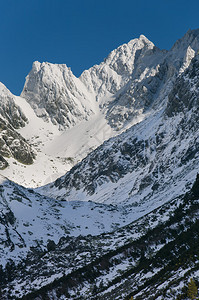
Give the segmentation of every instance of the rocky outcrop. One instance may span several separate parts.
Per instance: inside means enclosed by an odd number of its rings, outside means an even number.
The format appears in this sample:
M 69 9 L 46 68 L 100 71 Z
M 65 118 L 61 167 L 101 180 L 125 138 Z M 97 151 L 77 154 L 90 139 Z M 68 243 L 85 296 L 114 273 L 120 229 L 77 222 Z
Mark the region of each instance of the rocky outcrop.
M 7 122 L 1 118 L 0 119 L 0 155 L 6 158 L 7 157 L 12 157 L 18 161 L 24 164 L 32 164 L 35 157 L 35 154 L 31 148 L 31 147 L 23 137 Z M 5 167 L 8 164 L 4 164 Z
M 143 204 L 145 201 L 153 202 L 152 199 L 159 198 L 161 194 L 167 193 L 169 185 L 171 191 L 175 192 L 175 183 L 183 179 L 189 181 L 190 174 L 193 166 L 195 170 L 199 167 L 198 161 L 199 145 L 198 134 L 199 130 L 198 103 L 198 94 L 199 68 L 197 55 L 192 61 L 188 69 L 175 80 L 173 89 L 169 96 L 168 104 L 159 111 L 149 115 L 145 120 L 134 126 L 122 134 L 109 140 L 87 156 L 83 161 L 75 166 L 64 176 L 58 179 L 54 183 L 41 188 L 41 192 L 60 199 L 73 199 L 90 200 L 109 203 L 113 202 L 118 203 L 126 202 L 130 204 L 136 201 Z M 177 105 L 174 100 L 177 92 L 178 100 Z
M 35 155 L 31 147 L 28 143 L 16 130 L 25 126 L 28 121 L 26 117 L 20 108 L 20 107 L 15 104 L 14 97 L 8 89 L 0 82 L 0 145 L 1 165 L 1 169 L 7 168 L 8 164 L 5 159 L 7 157 L 12 157 L 22 163 L 27 164 L 32 164 L 34 159 Z
M 132 122 L 136 123 L 151 109 L 157 109 L 164 103 L 168 93 L 172 90 L 173 84 L 177 76 L 185 71 L 195 54 L 199 48 L 199 33 L 196 29 L 188 32 L 183 38 L 177 41 L 170 51 L 162 50 L 159 49 L 143 35 L 136 39 L 134 39 L 112 51 L 102 63 L 94 66 L 83 72 L 79 78 L 75 77 L 70 69 L 65 65 L 35 62 L 28 76 L 23 90 L 21 96 L 28 100 L 38 116 L 42 117 L 45 121 L 51 121 L 59 126 L 61 130 L 72 127 L 84 120 L 88 120 L 91 116 L 101 110 L 105 116 L 109 125 L 118 131 Z
M 24 127 L 28 120 L 21 110 L 20 107 L 15 104 L 14 99 L 15 96 L 1 83 L 0 84 L 0 116 L 6 120 L 13 128 L 18 129 L 22 127 Z
M 26 97 L 38 116 L 57 125 L 62 129 L 69 128 L 96 113 L 99 108 L 113 128 L 121 129 L 127 121 L 132 122 L 136 117 L 141 119 L 123 133 L 108 140 L 102 144 L 68 172 L 54 182 L 36 190 L 24 188 L 0 176 L 0 241 L 3 246 L 0 250 L 1 257 L 0 276 L 1 282 L 0 293 L 6 299 L 21 297 L 25 299 L 47 298 L 88 299 L 128 299 L 132 296 L 142 300 L 163 297 L 167 299 L 182 298 L 178 291 L 191 276 L 198 279 L 199 259 L 198 253 L 199 225 L 198 219 L 199 207 L 198 201 L 199 193 L 199 111 L 199 62 L 197 53 L 199 31 L 190 31 L 168 51 L 159 50 L 143 36 L 128 43 L 113 51 L 103 63 L 85 71 L 78 80 L 66 66 L 35 62 L 27 79 L 22 95 Z M 4 98 L 0 120 L 0 170 L 8 166 L 4 157 L 11 157 L 27 164 L 32 162 L 34 155 L 28 144 L 17 131 L 27 120 L 12 100 Z M 35 114 L 26 107 L 30 117 Z
M 87 120 L 89 116 L 93 114 L 94 110 L 91 96 L 83 85 L 80 80 L 75 77 L 70 69 L 66 65 L 34 62 L 32 69 L 26 79 L 25 85 L 23 90 L 21 96 L 27 99 L 36 112 L 37 116 L 41 117 L 48 122 L 52 121 L 53 124 L 57 124 L 62 129 L 71 127 L 83 120 Z
M 190 66 L 176 81 L 174 87 L 168 97 L 168 102 L 167 106 L 166 113 L 169 116 L 173 116 L 181 112 L 183 113 L 188 110 L 192 110 L 193 109 L 197 113 L 199 106 L 199 55 L 196 55 L 192 62 Z

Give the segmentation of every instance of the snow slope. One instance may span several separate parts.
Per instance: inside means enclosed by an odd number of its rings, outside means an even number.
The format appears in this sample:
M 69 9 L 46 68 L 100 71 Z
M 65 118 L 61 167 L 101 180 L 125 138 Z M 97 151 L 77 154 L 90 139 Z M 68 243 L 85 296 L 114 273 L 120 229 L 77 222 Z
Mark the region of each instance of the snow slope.
M 58 201 L 52 198 L 42 196 L 31 189 L 27 189 L 10 181 L 1 175 L 0 180 L 0 205 L 1 213 L 0 224 L 1 222 L 0 238 L 1 244 L 5 246 L 0 248 L 1 258 L 1 264 L 5 265 L 8 260 L 13 259 L 16 263 L 22 258 L 26 256 L 31 247 L 35 247 L 39 246 L 42 249 L 46 249 L 48 240 L 53 240 L 56 244 L 61 237 L 68 235 L 72 236 L 87 235 L 87 234 L 98 235 L 104 232 L 111 231 L 119 226 L 124 225 L 129 222 L 126 217 L 125 210 L 112 205 L 98 204 L 90 202 L 85 203 L 78 201 Z
M 192 58 L 199 47 L 198 30 L 189 32 L 168 51 L 159 49 L 142 34 L 138 39 L 134 39 L 112 51 L 100 65 L 96 65 L 88 70 L 83 72 L 80 78 L 76 78 L 70 69 L 65 65 L 35 62 L 31 71 L 27 77 L 21 97 L 16 97 L 12 95 L 12 99 L 28 121 L 23 123 L 24 127 L 17 130 L 34 149 L 36 156 L 32 165 L 25 165 L 11 156 L 8 160 L 9 166 L 2 171 L 3 175 L 16 182 L 28 187 L 37 187 L 48 183 L 65 174 L 73 166 L 106 140 L 119 134 L 134 125 L 152 116 L 164 106 L 167 100 L 167 95 L 171 91 L 177 75 L 184 72 L 189 65 Z M 3 169 L 6 165 L 3 157 L 2 162 Z
M 26 79 L 25 85 L 23 90 L 21 96 L 28 100 L 34 109 L 37 115 L 41 117 L 47 121 L 50 120 L 55 124 L 59 124 L 60 128 L 64 127 L 69 128 L 82 120 L 87 120 L 90 115 L 94 114 L 95 110 L 95 104 L 90 93 L 86 89 L 79 79 L 75 77 L 70 69 L 65 65 L 59 65 L 55 64 L 34 62 L 32 69 Z
M 7 299 L 30 292 L 33 287 L 37 289 L 58 278 L 63 282 L 72 274 L 74 281 L 91 271 L 101 279 L 103 285 L 108 282 L 105 291 L 99 284 L 100 297 L 105 297 L 113 291 L 118 296 L 117 286 L 125 291 L 125 281 L 115 285 L 114 281 L 127 273 L 132 268 L 141 266 L 145 258 L 153 263 L 154 269 L 135 273 L 136 278 L 130 278 L 136 286 L 150 277 L 152 272 L 159 274 L 153 259 L 153 253 L 159 253 L 161 263 L 161 248 L 170 249 L 170 242 L 175 244 L 175 227 L 183 237 L 189 227 L 197 230 L 191 220 L 195 203 L 187 204 L 188 195 L 193 197 L 193 189 L 191 194 L 186 193 L 192 186 L 199 168 L 199 120 L 198 116 L 199 102 L 199 57 L 196 51 L 199 47 L 199 30 L 190 31 L 169 51 L 159 50 L 143 36 L 123 45 L 112 52 L 104 62 L 85 71 L 78 80 L 65 65 L 56 65 L 36 62 L 27 78 L 21 97 L 15 97 L 2 86 L 0 90 L 3 96 L 0 107 L 2 116 L 1 136 L 10 140 L 13 134 L 21 139 L 29 150 L 35 152 L 32 164 L 28 165 L 20 161 L 14 153 L 6 158 L 9 165 L 1 171 L 0 184 L 0 215 L 1 263 L 5 268 L 0 268 L 0 277 L 5 279 L 4 291 Z M 86 299 L 92 295 L 92 282 L 78 285 L 77 291 L 83 293 Z M 172 213 L 177 206 L 180 210 L 181 225 L 178 223 L 180 211 L 176 209 L 177 221 L 172 219 Z M 8 120 L 14 111 L 18 121 L 10 125 Z M 153 232 L 154 228 L 154 238 L 145 249 L 145 245 Z M 76 290 L 72 288 L 70 292 L 71 299 L 76 297 Z M 168 221 L 168 235 L 161 226 Z M 135 292 L 142 297 L 146 291 L 144 285 L 141 292 Z M 0 156 L 3 166 L 5 154 Z M 179 254 L 184 245 L 179 243 Z M 132 261 L 132 255 L 136 252 L 137 257 Z M 139 241 L 133 250 L 132 243 Z M 188 218 L 184 217 L 185 212 L 190 213 Z M 184 199 L 179 195 L 185 193 Z M 197 221 L 197 210 L 194 215 Z M 124 293 L 121 297 L 130 296 Z M 165 241 L 161 237 L 164 232 Z M 37 273 L 41 266 L 41 274 Z M 158 233 L 160 227 L 164 230 Z M 154 286 L 150 287 L 154 292 Z
M 50 120 L 48 122 L 37 116 L 27 100 L 21 97 L 13 96 L 14 102 L 23 112 L 28 121 L 27 125 L 25 127 L 18 129 L 18 131 L 34 149 L 36 156 L 33 164 L 28 166 L 17 161 L 11 157 L 7 159 L 9 166 L 0 173 L 18 183 L 28 187 L 37 187 L 53 181 L 62 175 L 63 175 L 75 164 L 83 158 L 90 152 L 106 140 L 120 132 L 114 131 L 107 122 L 104 115 L 100 110 L 88 120 L 83 121 L 68 130 L 60 131 L 58 126 L 53 124 Z
M 125 207 L 130 214 L 132 219 L 142 215 L 154 208 L 186 191 L 190 186 L 196 176 L 199 167 L 198 150 L 199 145 L 198 106 L 199 92 L 198 87 L 199 71 L 198 54 L 192 61 L 189 67 L 182 75 L 177 78 L 174 86 L 162 108 L 153 113 L 149 114 L 143 121 L 133 126 L 125 132 L 120 135 L 109 140 L 88 155 L 83 161 L 76 165 L 65 175 L 57 180 L 53 183 L 37 189 L 41 193 L 61 200 L 76 200 L 88 202 L 88 200 L 99 203 L 114 204 Z

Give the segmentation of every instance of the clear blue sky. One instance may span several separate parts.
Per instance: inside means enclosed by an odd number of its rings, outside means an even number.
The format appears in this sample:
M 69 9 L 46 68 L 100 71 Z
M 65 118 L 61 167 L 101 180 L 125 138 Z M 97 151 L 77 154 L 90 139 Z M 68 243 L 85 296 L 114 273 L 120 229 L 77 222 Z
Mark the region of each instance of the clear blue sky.
M 136 0 L 29 0 L 0 0 L 0 81 L 4 83 L 14 94 L 19 95 L 22 90 L 26 76 L 32 67 L 32 62 L 36 60 L 41 61 L 48 61 L 54 63 L 66 63 L 72 70 L 75 75 L 79 76 L 83 70 L 101 62 L 108 54 L 112 50 L 124 43 L 143 34 L 153 42 L 157 47 L 162 48 L 169 49 L 177 39 L 182 37 L 189 28 L 194 29 L 199 28 L 199 1 L 167 0 Z

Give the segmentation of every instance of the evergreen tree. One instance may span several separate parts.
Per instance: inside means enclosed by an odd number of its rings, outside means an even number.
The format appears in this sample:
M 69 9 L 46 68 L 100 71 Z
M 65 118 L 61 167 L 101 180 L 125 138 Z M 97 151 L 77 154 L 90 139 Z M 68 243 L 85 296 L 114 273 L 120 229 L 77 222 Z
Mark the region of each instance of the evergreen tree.
M 188 289 L 187 294 L 188 298 L 193 300 L 196 299 L 197 293 L 198 295 L 198 290 L 194 280 L 192 279 L 194 278 L 191 278 L 189 283 L 188 284 Z
M 199 173 L 198 173 L 195 181 L 191 190 L 194 196 L 194 197 L 198 199 L 199 195 Z

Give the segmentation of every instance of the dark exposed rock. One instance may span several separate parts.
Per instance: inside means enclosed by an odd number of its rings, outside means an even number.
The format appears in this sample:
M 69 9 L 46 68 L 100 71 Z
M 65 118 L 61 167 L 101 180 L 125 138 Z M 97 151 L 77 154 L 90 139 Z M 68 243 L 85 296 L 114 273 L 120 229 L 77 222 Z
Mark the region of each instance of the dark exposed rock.
M 0 157 L 0 170 L 4 170 L 8 165 L 8 163 L 1 154 Z
M 25 126 L 25 125 L 28 121 L 26 117 L 21 110 L 20 107 L 15 104 L 14 97 L 15 97 L 1 82 L 0 85 L 0 116 L 8 122 L 13 128 L 18 129 Z M 2 123 L 0 126 L 0 132 L 2 129 Z
M 199 197 L 199 174 L 197 174 L 196 181 L 195 181 L 191 190 L 191 191 L 196 199 L 198 199 Z
M 28 121 L 26 117 L 21 110 L 20 107 L 15 104 L 14 97 L 8 89 L 0 82 L 0 153 L 1 157 L 12 157 L 22 163 L 27 164 L 32 164 L 35 156 L 31 147 L 27 142 L 16 130 L 25 126 Z M 5 159 L 1 158 L 1 169 L 7 168 L 8 164 Z
M 165 112 L 169 117 L 173 116 L 180 112 L 184 112 L 184 110 L 198 109 L 199 105 L 199 92 L 198 88 L 199 72 L 199 55 L 196 55 L 196 56 L 192 61 L 188 69 L 177 79 L 173 89 L 169 95 L 168 97 L 168 101 L 167 108 Z
M 19 161 L 20 162 L 26 164 L 32 164 L 35 157 L 35 155 L 31 147 L 21 135 L 7 122 L 1 118 L 0 119 L 0 126 L 1 130 L 0 137 L 0 155 L 4 157 L 12 157 Z

